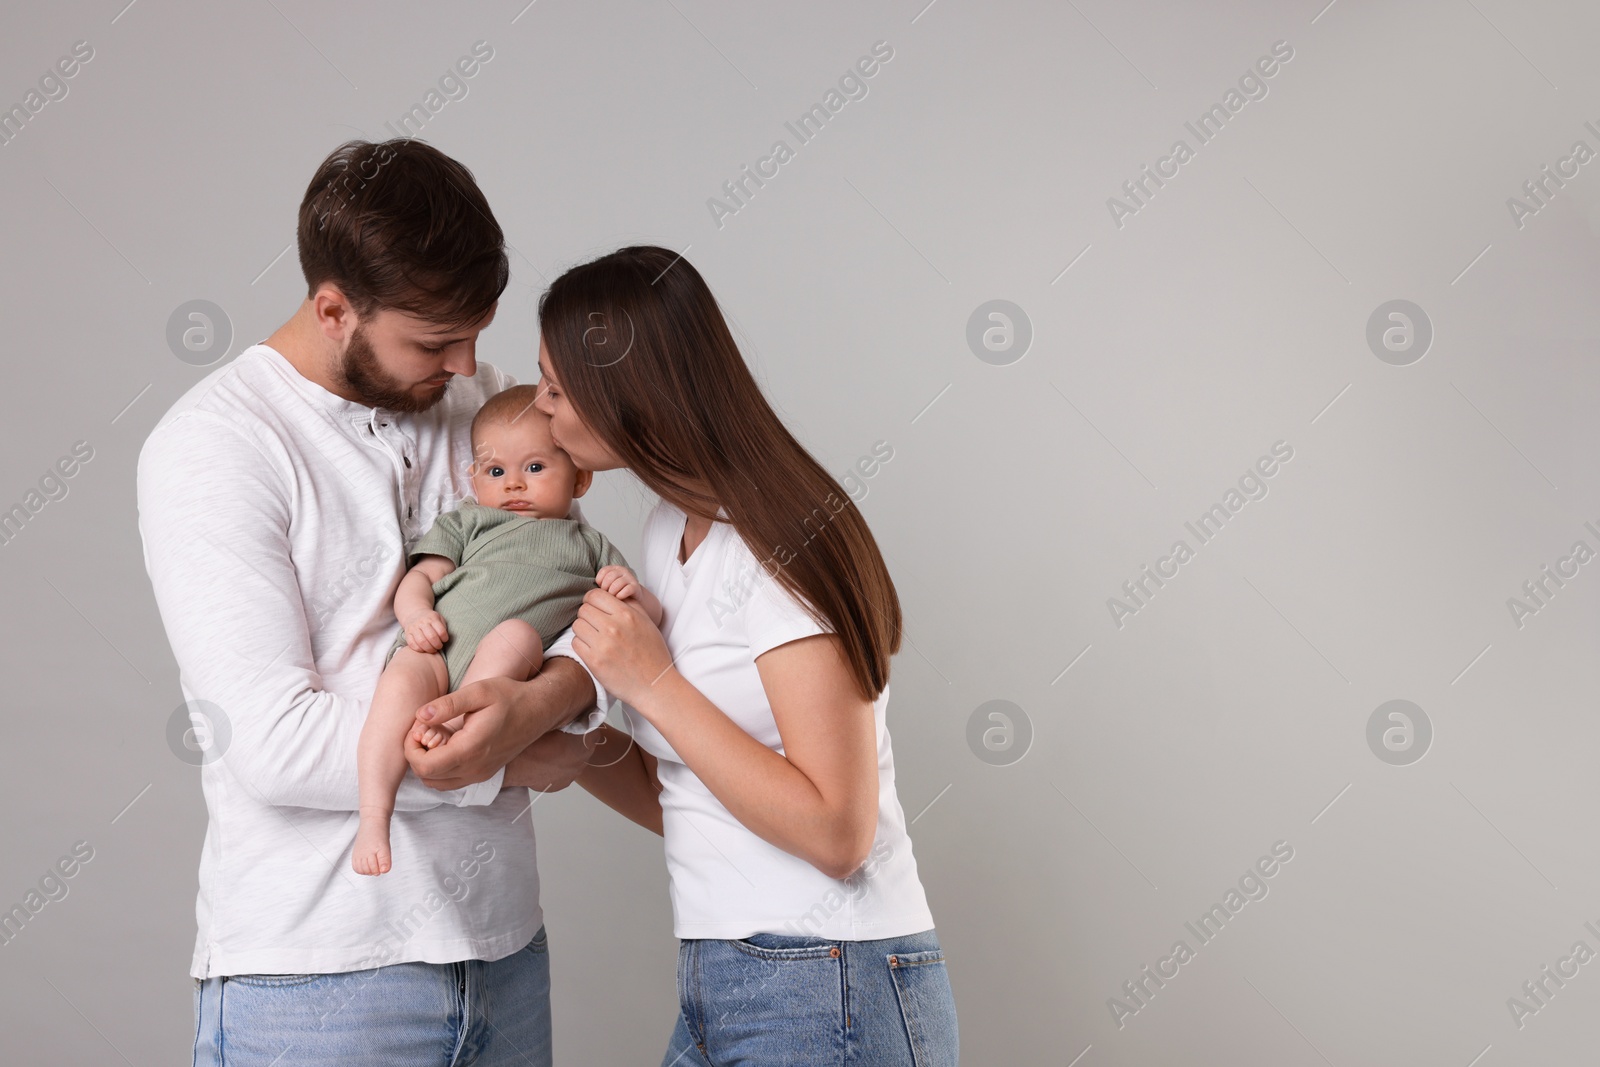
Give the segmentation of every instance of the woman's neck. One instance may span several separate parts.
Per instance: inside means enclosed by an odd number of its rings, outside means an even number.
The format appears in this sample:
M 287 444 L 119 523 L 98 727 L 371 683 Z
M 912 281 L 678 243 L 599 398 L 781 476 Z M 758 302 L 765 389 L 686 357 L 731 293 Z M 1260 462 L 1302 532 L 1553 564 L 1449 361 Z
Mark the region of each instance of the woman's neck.
M 679 563 L 686 563 L 688 558 L 703 541 L 709 532 L 711 524 L 711 520 L 692 515 L 687 515 L 682 541 L 679 551 Z

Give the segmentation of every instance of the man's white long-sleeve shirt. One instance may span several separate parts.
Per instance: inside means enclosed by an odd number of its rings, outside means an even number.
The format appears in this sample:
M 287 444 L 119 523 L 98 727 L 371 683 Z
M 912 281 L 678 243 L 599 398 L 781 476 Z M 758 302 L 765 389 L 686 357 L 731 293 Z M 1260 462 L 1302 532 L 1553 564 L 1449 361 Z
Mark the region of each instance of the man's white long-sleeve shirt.
M 443 400 L 424 413 L 398 413 L 342 399 L 301 375 L 280 352 L 258 343 L 189 389 L 158 422 L 139 453 L 137 494 L 144 558 L 193 721 L 210 743 L 200 770 L 209 819 L 200 862 L 194 978 L 244 973 L 333 973 L 397 962 L 504 958 L 527 944 L 542 922 L 528 790 L 501 789 L 503 770 L 487 781 L 449 792 L 430 789 L 409 772 L 399 788 L 390 830 L 394 869 L 377 877 L 355 874 L 349 856 L 358 824 L 357 741 L 390 643 L 400 629 L 391 607 L 409 549 L 439 515 L 470 496 L 470 421 L 485 399 L 516 382 L 481 360 L 473 378 L 454 377 Z M 596 682 L 597 707 L 576 729 L 597 726 L 608 700 Z M 573 657 L 569 628 L 545 654 Z

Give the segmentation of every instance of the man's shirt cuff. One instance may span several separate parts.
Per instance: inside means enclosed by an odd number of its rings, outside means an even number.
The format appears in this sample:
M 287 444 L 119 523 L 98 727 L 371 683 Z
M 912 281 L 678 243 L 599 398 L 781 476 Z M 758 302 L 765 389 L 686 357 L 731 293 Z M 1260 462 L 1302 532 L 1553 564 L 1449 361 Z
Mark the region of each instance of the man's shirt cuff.
M 463 807 L 485 805 L 494 801 L 502 787 L 505 770 L 503 766 L 487 780 L 462 787 L 456 791 L 457 796 L 456 804 Z

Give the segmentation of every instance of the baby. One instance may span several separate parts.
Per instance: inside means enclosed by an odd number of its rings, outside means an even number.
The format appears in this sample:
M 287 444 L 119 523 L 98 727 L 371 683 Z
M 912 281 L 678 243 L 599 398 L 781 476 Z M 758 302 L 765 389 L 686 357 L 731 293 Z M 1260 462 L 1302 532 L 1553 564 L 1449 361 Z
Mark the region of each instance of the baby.
M 404 754 L 405 735 L 415 728 L 419 742 L 430 749 L 447 742 L 463 719 L 430 728 L 414 721 L 417 709 L 462 685 L 493 676 L 525 681 L 541 668 L 544 650 L 574 621 L 586 590 L 597 585 L 620 599 L 637 599 L 658 627 L 663 619 L 660 601 L 638 581 L 617 549 L 597 529 L 567 517 L 574 498 L 585 494 L 593 478 L 552 442 L 548 417 L 533 407 L 537 386 L 518 384 L 491 397 L 477 413 L 470 429 L 474 460 L 470 473 L 475 499 L 441 516 L 409 552 L 411 566 L 394 595 L 394 611 L 403 628 L 390 651 L 357 746 L 360 819 L 351 864 L 358 873 L 377 876 L 391 870 L 389 827 L 397 789 L 408 767 Z

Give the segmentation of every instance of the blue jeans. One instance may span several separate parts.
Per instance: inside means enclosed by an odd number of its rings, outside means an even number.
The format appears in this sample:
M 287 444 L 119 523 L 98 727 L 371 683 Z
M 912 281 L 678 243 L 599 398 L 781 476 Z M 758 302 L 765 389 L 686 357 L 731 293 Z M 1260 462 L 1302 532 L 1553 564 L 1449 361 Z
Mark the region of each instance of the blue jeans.
M 847 1064 L 863 1067 L 954 1067 L 958 1061 L 957 1019 L 944 956 L 934 930 L 900 937 L 867 941 L 835 941 L 812 937 L 760 933 L 743 940 L 681 940 L 677 978 L 681 1011 L 661 1067 L 708 1067 Z
M 494 962 L 471 960 L 445 964 L 403 962 L 357 972 L 287 975 L 235 975 L 195 980 L 195 1067 L 298 1067 L 369 1064 L 385 1067 L 471 1064 L 475 1067 L 549 1067 L 552 1061 L 549 965 L 546 936 L 542 926 L 527 947 Z

